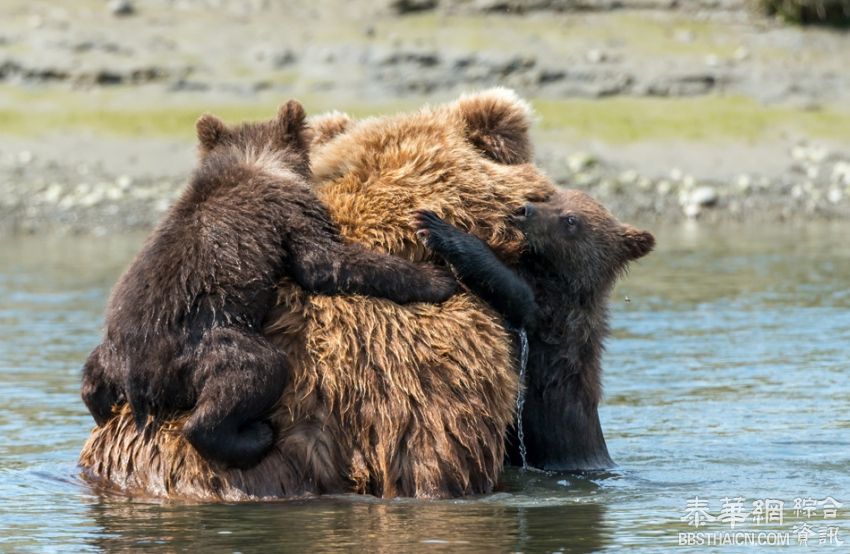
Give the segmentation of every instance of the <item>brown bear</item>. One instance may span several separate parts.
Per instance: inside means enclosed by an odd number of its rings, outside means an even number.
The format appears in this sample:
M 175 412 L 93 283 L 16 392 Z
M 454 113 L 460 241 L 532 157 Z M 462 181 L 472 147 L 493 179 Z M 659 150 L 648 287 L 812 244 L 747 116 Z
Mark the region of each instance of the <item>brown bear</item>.
M 322 294 L 360 294 L 385 298 L 399 303 L 444 301 L 457 289 L 454 279 L 446 270 L 365 249 L 345 242 L 309 185 L 308 148 L 304 109 L 298 102 L 284 104 L 274 120 L 229 128 L 209 114 L 199 119 L 200 162 L 187 187 L 116 285 L 107 308 L 105 340 L 91 354 L 83 369 L 83 399 L 100 426 L 111 417 L 113 406 L 127 399 L 140 429 L 152 414 L 159 420 L 192 409 L 182 429 L 189 442 L 207 459 L 242 468 L 254 466 L 273 444 L 274 431 L 264 419 L 278 400 L 289 377 L 288 361 L 261 333 L 262 325 L 273 303 L 277 282 L 286 274 L 305 291 Z
M 612 466 L 598 417 L 598 406 L 601 394 L 601 357 L 604 340 L 608 333 L 608 299 L 617 277 L 625 271 L 629 262 L 645 256 L 654 248 L 654 235 L 616 220 L 605 207 L 583 192 L 567 189 L 546 202 L 525 205 L 514 219 L 526 238 L 528 248 L 514 268 L 507 267 L 482 240 L 443 221 L 434 212 L 420 211 L 416 216 L 419 233 L 425 243 L 448 261 L 461 281 L 503 315 L 510 326 L 527 329 L 529 348 L 525 401 L 521 419 L 528 465 L 548 470 L 597 470 Z M 521 462 L 518 449 L 510 450 L 511 462 Z
M 330 492 L 358 492 L 386 496 L 445 497 L 493 491 L 503 465 L 506 431 L 513 421 L 518 383 L 512 337 L 499 314 L 473 294 L 459 293 L 440 305 L 422 304 L 400 305 L 374 298 L 311 295 L 289 279 L 280 283 L 278 301 L 266 324 L 266 336 L 286 353 L 293 374 L 271 419 L 279 432 L 274 449 L 255 467 L 246 471 L 214 467 L 198 456 L 180 435 L 182 418 L 148 436 L 138 436 L 128 409 L 92 433 L 79 459 L 87 475 L 137 494 L 212 500 L 235 500 Z M 375 250 L 416 260 L 439 259 L 419 242 L 410 224 L 413 211 L 427 208 L 483 240 L 507 264 L 517 264 L 525 244 L 523 232 L 508 218 L 528 202 L 544 202 L 556 192 L 554 186 L 531 162 L 528 106 L 509 91 L 495 89 L 414 113 L 355 121 L 339 113 L 313 122 L 312 159 L 314 190 L 345 237 Z

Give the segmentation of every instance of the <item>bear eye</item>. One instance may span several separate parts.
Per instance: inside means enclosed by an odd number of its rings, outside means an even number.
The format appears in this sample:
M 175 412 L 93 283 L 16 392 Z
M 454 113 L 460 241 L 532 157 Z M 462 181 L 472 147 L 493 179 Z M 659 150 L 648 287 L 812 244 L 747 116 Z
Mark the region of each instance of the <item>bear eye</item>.
M 562 219 L 564 223 L 570 227 L 575 227 L 578 223 L 578 219 L 576 216 L 572 215 L 568 215 L 566 216 L 562 216 L 561 220 Z

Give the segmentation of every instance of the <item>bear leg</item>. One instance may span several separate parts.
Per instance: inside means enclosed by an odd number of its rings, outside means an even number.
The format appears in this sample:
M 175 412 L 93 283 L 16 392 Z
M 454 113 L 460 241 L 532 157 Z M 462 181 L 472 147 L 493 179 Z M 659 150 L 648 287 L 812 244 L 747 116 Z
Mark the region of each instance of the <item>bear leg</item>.
M 114 373 L 114 368 L 109 368 L 104 359 L 106 347 L 102 343 L 92 351 L 85 363 L 82 371 L 83 375 L 81 395 L 84 402 L 98 426 L 102 426 L 113 416 L 113 407 L 125 401 L 120 381 Z
M 219 328 L 209 331 L 202 340 L 194 381 L 200 392 L 193 412 L 183 427 L 184 436 L 204 458 L 232 467 L 247 469 L 259 463 L 272 447 L 275 439 L 274 430 L 269 422 L 263 419 L 279 399 L 288 377 L 287 365 L 283 355 L 262 337 L 250 335 L 240 330 Z
M 438 253 L 453 267 L 460 281 L 474 293 L 489 304 L 506 319 L 509 325 L 515 328 L 528 328 L 533 327 L 537 309 L 534 294 L 529 284 L 513 270 L 496 257 L 488 245 L 473 235 L 459 229 L 442 220 L 433 212 L 426 210 L 419 210 L 415 215 L 417 234 L 426 246 Z
M 335 239 L 323 237 L 310 241 L 301 236 L 292 240 L 293 263 L 292 274 L 297 284 L 309 292 L 329 295 L 342 294 L 356 294 L 387 299 L 399 304 L 416 302 L 439 303 L 445 301 L 458 291 L 457 282 L 448 270 L 429 263 L 416 263 L 398 256 L 372 251 L 355 243 L 347 244 Z

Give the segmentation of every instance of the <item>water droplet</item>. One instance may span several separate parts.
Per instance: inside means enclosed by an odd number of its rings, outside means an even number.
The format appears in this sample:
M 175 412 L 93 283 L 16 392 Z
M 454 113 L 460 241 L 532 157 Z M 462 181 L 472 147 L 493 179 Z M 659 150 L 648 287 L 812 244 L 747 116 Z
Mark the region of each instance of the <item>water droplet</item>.
M 525 400 L 525 376 L 528 359 L 529 349 L 527 334 L 525 329 L 520 329 L 518 333 L 520 340 L 520 368 L 519 375 L 520 387 L 516 402 L 517 420 L 517 437 L 519 445 L 519 450 L 522 462 L 522 470 L 528 470 L 527 459 L 527 450 L 524 441 L 524 433 L 522 416 Z

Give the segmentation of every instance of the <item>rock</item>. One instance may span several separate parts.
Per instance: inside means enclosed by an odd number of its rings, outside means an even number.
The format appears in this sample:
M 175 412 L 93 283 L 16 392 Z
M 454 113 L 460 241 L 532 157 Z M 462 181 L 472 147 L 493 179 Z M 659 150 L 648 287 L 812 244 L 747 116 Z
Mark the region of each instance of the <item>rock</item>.
M 105 68 L 97 71 L 89 78 L 82 79 L 78 80 L 82 83 L 90 80 L 97 85 L 117 85 L 124 82 L 124 77 L 121 73 Z
M 201 91 L 205 91 L 210 89 L 210 85 L 202 82 L 188 80 L 184 78 L 180 78 L 171 83 L 168 87 L 168 91 L 178 92 Z
M 404 49 L 390 51 L 376 57 L 375 62 L 379 65 L 396 65 L 407 64 L 420 67 L 433 67 L 439 65 L 441 61 L 440 55 L 436 50 L 428 49 Z
M 111 0 L 108 5 L 108 8 L 111 14 L 115 16 L 128 16 L 135 13 L 135 6 L 131 0 Z
M 806 147 L 802 145 L 795 145 L 791 150 L 791 156 L 793 160 L 800 162 L 806 159 L 807 155 L 806 151 Z
M 586 58 L 588 62 L 595 64 L 606 62 L 608 58 L 605 52 L 597 49 L 590 49 L 586 54 Z
M 828 193 L 827 198 L 830 203 L 835 204 L 839 203 L 843 199 L 843 194 L 841 190 L 834 187 L 829 189 Z
M 546 71 L 551 75 L 558 75 L 558 80 L 550 79 L 546 81 L 539 80 L 541 86 L 549 87 L 550 94 L 563 97 L 582 97 L 597 98 L 627 93 L 632 88 L 634 81 L 633 77 L 620 71 L 609 71 L 591 70 L 586 68 L 561 71 L 550 69 Z
M 79 198 L 78 205 L 85 207 L 90 207 L 94 206 L 98 204 L 102 201 L 103 197 L 102 191 L 95 190 Z
M 821 164 L 830 156 L 830 152 L 826 148 L 804 144 L 800 144 L 793 147 L 791 151 L 791 155 L 794 160 L 802 163 L 817 164 Z
M 62 188 L 59 184 L 53 183 L 41 196 L 41 201 L 45 203 L 51 204 L 55 204 L 61 198 L 62 194 Z
M 622 172 L 618 178 L 620 183 L 625 185 L 629 185 L 633 184 L 637 181 L 639 176 L 636 170 L 631 169 Z
M 18 165 L 26 165 L 30 164 L 33 160 L 33 154 L 29 151 L 25 150 L 18 153 L 17 159 Z
M 289 49 L 285 49 L 284 51 L 273 54 L 271 58 L 272 64 L 274 67 L 279 68 L 285 67 L 291 65 L 297 61 L 296 53 Z
M 836 184 L 842 184 L 850 186 L 850 162 L 839 161 L 834 165 L 831 176 L 832 182 Z
M 708 207 L 715 206 L 719 200 L 719 196 L 714 187 L 708 186 L 701 186 L 692 191 L 689 195 L 689 203 L 702 207 Z
M 566 77 L 566 73 L 564 70 L 552 69 L 542 69 L 538 77 L 538 84 L 543 85 L 550 83 L 557 82 L 562 80 Z
M 533 68 L 536 63 L 536 58 L 529 56 L 515 56 L 494 65 L 494 69 L 503 76 L 506 76 Z
M 685 214 L 688 218 L 695 218 L 702 212 L 703 208 L 712 207 L 716 205 L 719 199 L 719 195 L 713 187 L 707 186 L 703 186 L 689 192 L 684 190 L 679 193 L 679 202 L 682 207 Z
M 829 156 L 829 152 L 826 148 L 813 146 L 809 148 L 808 153 L 808 158 L 811 163 L 816 164 L 820 164 Z
M 642 86 L 640 92 L 649 96 L 690 96 L 707 94 L 714 89 L 717 84 L 717 78 L 712 74 L 707 73 L 703 74 L 699 74 L 675 76 L 666 76 L 660 77 Z
M 701 212 L 701 208 L 697 205 L 693 204 L 685 205 L 683 211 L 685 216 L 689 219 L 695 219 L 699 216 Z
M 589 154 L 585 152 L 576 152 L 568 157 L 567 162 L 567 166 L 571 171 L 576 173 L 590 167 L 595 164 L 595 159 Z
M 433 10 L 438 6 L 438 0 L 392 0 L 389 6 L 395 13 L 402 15 Z

